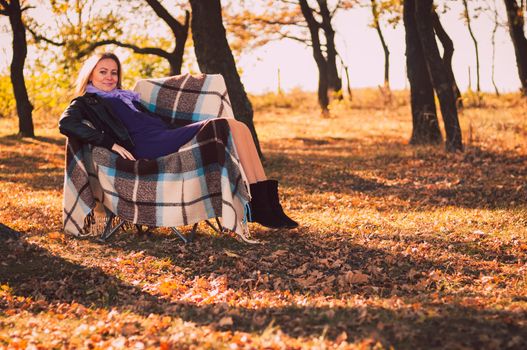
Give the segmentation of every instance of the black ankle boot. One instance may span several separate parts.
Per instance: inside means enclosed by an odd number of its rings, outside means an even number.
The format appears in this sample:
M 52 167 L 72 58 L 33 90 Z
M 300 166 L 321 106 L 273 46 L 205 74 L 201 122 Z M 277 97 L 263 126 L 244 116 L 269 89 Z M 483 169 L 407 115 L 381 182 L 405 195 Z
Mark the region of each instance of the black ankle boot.
M 250 204 L 250 208 L 251 212 L 250 219 L 251 222 L 256 222 L 268 228 L 284 228 L 285 226 L 280 216 L 277 215 L 275 210 L 270 204 L 269 193 L 267 181 L 262 181 L 254 184 L 250 184 L 251 199 Z
M 298 223 L 285 214 L 279 200 L 278 189 L 278 182 L 275 180 L 267 180 L 268 186 L 269 202 L 271 207 L 274 211 L 276 216 L 279 217 L 283 224 L 283 227 L 288 228 L 294 228 L 298 227 Z

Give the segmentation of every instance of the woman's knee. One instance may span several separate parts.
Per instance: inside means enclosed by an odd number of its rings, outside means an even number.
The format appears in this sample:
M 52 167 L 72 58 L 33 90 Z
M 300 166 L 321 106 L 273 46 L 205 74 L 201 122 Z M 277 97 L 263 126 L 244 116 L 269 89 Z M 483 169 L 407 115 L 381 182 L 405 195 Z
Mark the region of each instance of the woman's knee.
M 234 129 L 238 130 L 242 132 L 246 132 L 250 133 L 250 131 L 246 124 L 240 121 L 233 119 L 228 119 L 229 125 L 232 129 Z

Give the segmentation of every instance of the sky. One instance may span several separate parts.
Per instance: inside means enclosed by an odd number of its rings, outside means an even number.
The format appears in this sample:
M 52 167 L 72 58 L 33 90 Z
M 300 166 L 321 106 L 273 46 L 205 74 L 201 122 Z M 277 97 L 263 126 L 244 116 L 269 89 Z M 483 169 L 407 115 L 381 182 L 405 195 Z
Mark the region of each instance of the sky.
M 257 50 L 250 56 L 245 56 L 240 59 L 240 65 L 244 73 L 242 79 L 247 91 L 256 92 L 277 91 L 278 69 L 280 69 L 281 85 L 282 89 L 289 90 L 296 87 L 300 87 L 305 90 L 316 90 L 318 73 L 311 49 L 291 40 L 283 40 Z M 369 26 L 372 19 L 370 9 L 364 8 L 345 12 L 335 18 L 334 23 L 337 33 L 336 46 L 349 67 L 350 78 L 352 88 L 373 87 L 384 84 L 384 53 L 378 36 L 375 30 Z M 465 92 L 469 84 L 468 73 L 470 66 L 472 81 L 472 90 L 476 88 L 476 65 L 474 45 L 464 21 L 460 17 L 462 10 L 461 1 L 449 1 L 450 11 L 441 15 L 441 22 L 454 43 L 453 70 L 460 89 Z M 496 34 L 495 79 L 500 92 L 517 91 L 520 87 L 514 52 L 508 29 L 504 26 L 499 28 Z M 408 87 L 405 68 L 405 45 L 404 30 L 402 23 L 395 29 L 384 27 L 384 35 L 390 51 L 390 84 L 393 89 L 403 89 Z M 471 23 L 478 43 L 480 60 L 480 83 L 482 91 L 494 91 L 491 79 L 492 51 L 491 41 L 493 22 L 489 16 L 482 15 Z M 505 10 L 502 1 L 497 1 L 498 9 L 502 22 L 506 19 Z
M 239 58 L 238 65 L 242 72 L 242 82 L 249 93 L 261 93 L 278 90 L 278 70 L 280 70 L 281 88 L 286 91 L 296 88 L 300 88 L 307 91 L 315 91 L 317 87 L 318 72 L 312 54 L 312 49 L 290 39 L 271 43 Z M 369 8 L 359 8 L 339 13 L 334 19 L 334 26 L 337 33 L 336 40 L 337 48 L 348 66 L 352 88 L 373 87 L 383 84 L 384 66 L 384 54 L 376 31 L 368 25 L 372 22 Z M 474 45 L 464 21 L 460 18 L 462 11 L 461 1 L 448 1 L 450 11 L 440 15 L 443 26 L 454 42 L 453 70 L 460 89 L 465 92 L 469 84 L 469 66 L 471 71 L 472 89 L 476 87 L 476 66 Z M 495 80 L 500 92 L 508 92 L 517 91 L 520 86 L 512 43 L 506 25 L 498 29 L 496 37 Z M 404 30 L 402 23 L 396 28 L 384 27 L 384 35 L 390 51 L 390 84 L 393 89 L 403 89 L 408 87 L 405 68 L 405 55 Z M 481 87 L 483 91 L 494 91 L 491 80 L 492 49 L 491 38 L 493 23 L 489 15 L 482 15 L 473 20 L 473 29 L 479 45 Z M 12 35 L 4 30 L 0 34 L 0 69 L 4 72 L 11 59 L 10 45 Z M 505 24 L 505 12 L 502 1 L 496 1 L 501 20 Z M 480 3 L 494 3 L 494 0 L 480 1 Z M 5 25 L 5 16 L 0 25 Z

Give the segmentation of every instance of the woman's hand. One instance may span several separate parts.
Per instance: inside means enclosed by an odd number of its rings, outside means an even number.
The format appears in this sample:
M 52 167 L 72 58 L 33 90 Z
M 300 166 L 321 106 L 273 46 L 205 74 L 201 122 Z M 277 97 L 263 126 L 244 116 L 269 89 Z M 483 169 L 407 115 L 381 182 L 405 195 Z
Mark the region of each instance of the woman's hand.
M 135 159 L 131 153 L 123 147 L 119 145 L 116 143 L 115 142 L 111 149 L 113 151 L 117 153 L 122 157 L 125 159 L 134 160 L 136 160 Z

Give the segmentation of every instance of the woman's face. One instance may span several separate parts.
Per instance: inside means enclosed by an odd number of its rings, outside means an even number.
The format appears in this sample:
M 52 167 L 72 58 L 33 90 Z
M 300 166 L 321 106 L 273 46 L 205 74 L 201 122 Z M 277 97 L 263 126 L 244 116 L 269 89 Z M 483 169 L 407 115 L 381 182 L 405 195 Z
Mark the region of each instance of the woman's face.
M 95 67 L 91 75 L 90 80 L 93 86 L 103 91 L 109 92 L 116 88 L 118 81 L 118 75 L 119 75 L 117 62 L 110 58 L 106 58 L 99 61 Z

